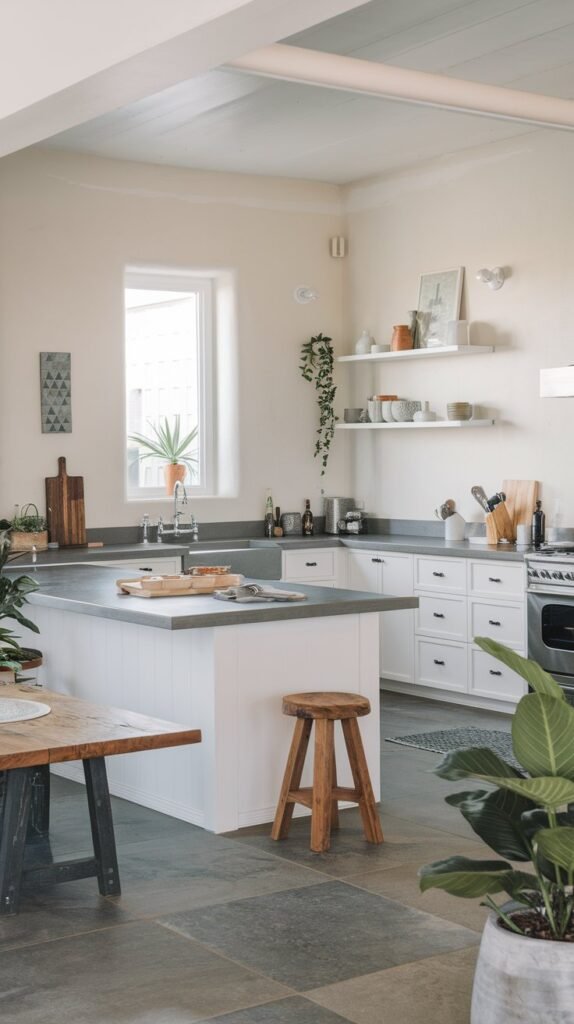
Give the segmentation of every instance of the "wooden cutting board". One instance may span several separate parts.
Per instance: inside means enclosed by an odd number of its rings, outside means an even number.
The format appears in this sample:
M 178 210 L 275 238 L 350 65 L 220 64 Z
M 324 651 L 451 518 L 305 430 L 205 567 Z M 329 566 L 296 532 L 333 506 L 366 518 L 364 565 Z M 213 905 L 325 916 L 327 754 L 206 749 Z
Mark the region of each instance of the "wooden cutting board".
M 59 457 L 58 462 L 59 471 L 58 476 L 51 478 L 46 478 L 46 503 L 50 540 L 58 542 L 61 547 L 73 547 L 86 546 L 85 512 L 84 499 L 84 484 L 83 477 L 71 477 L 67 475 L 65 457 Z
M 514 529 L 516 529 L 517 524 L 531 524 L 532 519 L 539 493 L 539 482 L 534 480 L 504 480 L 502 489 L 506 495 L 506 504 Z

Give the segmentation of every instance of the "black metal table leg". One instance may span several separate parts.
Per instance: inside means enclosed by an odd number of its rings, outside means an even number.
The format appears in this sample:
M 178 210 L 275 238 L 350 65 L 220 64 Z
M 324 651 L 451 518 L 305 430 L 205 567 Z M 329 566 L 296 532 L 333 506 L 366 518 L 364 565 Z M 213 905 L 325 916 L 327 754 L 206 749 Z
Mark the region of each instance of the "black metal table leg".
M 97 868 L 97 874 L 100 894 L 106 896 L 117 895 L 121 892 L 110 798 L 104 757 L 83 760 L 94 851 Z
M 5 790 L 3 804 L 2 832 L 0 838 L 0 915 L 16 914 L 18 910 L 25 847 L 31 803 L 31 784 L 33 768 L 15 768 L 7 771 L 5 777 Z

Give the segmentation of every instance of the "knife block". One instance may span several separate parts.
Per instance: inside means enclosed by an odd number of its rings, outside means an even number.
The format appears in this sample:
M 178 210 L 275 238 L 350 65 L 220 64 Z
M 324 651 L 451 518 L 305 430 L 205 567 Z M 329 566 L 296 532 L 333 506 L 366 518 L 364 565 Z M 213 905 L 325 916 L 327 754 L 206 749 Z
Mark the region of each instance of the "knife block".
M 487 543 L 495 545 L 504 540 L 510 542 L 515 541 L 515 532 L 512 520 L 505 502 L 500 502 L 493 510 L 485 515 Z

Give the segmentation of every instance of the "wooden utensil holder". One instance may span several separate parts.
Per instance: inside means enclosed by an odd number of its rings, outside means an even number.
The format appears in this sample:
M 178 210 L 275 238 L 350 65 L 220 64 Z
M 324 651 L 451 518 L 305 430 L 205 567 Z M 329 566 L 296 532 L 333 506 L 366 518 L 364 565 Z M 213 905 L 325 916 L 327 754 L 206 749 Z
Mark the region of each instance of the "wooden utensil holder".
M 515 531 L 512 520 L 505 502 L 500 502 L 493 510 L 485 515 L 487 543 L 495 545 L 504 540 L 510 542 L 515 541 Z

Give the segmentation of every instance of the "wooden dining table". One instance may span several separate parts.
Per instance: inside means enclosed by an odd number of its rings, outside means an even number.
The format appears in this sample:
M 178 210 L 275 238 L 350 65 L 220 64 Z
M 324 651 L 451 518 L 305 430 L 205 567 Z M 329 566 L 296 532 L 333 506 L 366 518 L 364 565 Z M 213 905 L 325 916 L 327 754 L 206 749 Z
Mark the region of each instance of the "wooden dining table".
M 200 743 L 201 731 L 130 711 L 96 704 L 58 693 L 13 683 L 0 688 L 0 699 L 39 701 L 50 706 L 50 712 L 42 717 L 21 721 L 0 723 L 0 916 L 18 913 L 22 882 L 54 883 L 96 876 L 102 896 L 117 895 L 121 892 L 111 805 L 105 762 L 106 756 Z M 50 765 L 73 760 L 82 760 L 85 779 L 93 846 L 93 857 L 54 862 L 51 856 L 49 837 L 49 805 Z M 25 857 L 28 848 L 35 855 Z

